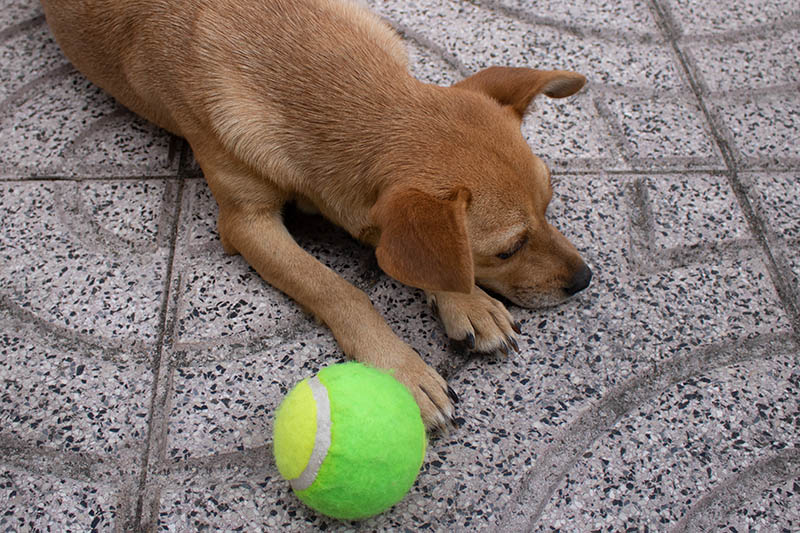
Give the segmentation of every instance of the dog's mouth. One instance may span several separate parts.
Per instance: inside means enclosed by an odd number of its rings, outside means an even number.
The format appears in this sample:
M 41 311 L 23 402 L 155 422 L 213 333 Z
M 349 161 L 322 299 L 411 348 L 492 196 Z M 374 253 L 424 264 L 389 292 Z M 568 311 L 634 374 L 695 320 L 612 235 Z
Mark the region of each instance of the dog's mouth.
M 582 264 L 582 267 L 578 269 L 572 277 L 567 285 L 561 288 L 555 288 L 543 291 L 532 287 L 513 287 L 507 297 L 516 304 L 523 307 L 536 309 L 556 306 L 576 296 L 586 289 L 590 284 L 593 276 L 592 271 L 586 264 Z
M 570 295 L 567 291 L 560 289 L 544 292 L 539 291 L 529 288 L 515 288 L 512 293 L 506 296 L 513 303 L 521 307 L 532 309 L 542 309 L 556 306 L 561 304 L 572 298 L 575 295 Z
M 498 298 L 524 308 L 539 309 L 557 306 L 579 295 L 590 285 L 593 275 L 589 267 L 584 264 L 575 273 L 565 286 L 544 288 L 535 286 L 504 286 L 496 280 L 477 280 L 478 284 Z
M 524 308 L 533 309 L 540 309 L 554 307 L 572 298 L 566 291 L 557 289 L 549 291 L 542 291 L 538 289 L 530 287 L 513 287 L 507 290 L 503 290 L 488 284 L 481 283 L 477 283 L 493 297 L 506 305 L 511 304 Z

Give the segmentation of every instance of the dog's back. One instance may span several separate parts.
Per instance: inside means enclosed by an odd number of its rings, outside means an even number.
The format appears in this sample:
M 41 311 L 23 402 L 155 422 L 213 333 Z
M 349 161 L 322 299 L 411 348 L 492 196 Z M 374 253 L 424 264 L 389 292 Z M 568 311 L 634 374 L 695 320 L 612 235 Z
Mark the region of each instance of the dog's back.
M 81 72 L 133 111 L 193 142 L 195 136 L 212 130 L 244 161 L 264 164 L 267 170 L 278 161 L 320 161 L 320 168 L 336 168 L 335 162 L 324 159 L 379 135 L 370 135 L 369 129 L 383 128 L 385 110 L 412 92 L 407 86 L 415 82 L 407 73 L 407 61 L 401 40 L 384 22 L 358 4 L 347 0 L 194 0 L 188 3 L 163 0 L 42 0 L 48 22 L 65 54 Z M 341 109 L 353 110 L 343 121 Z

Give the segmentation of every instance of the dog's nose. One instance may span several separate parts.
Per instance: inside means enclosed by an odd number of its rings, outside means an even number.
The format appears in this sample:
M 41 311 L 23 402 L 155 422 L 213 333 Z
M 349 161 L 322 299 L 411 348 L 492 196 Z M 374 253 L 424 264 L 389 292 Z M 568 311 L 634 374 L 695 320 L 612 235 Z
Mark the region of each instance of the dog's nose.
M 588 287 L 592 278 L 592 271 L 585 263 L 582 268 L 578 270 L 571 281 L 570 285 L 564 288 L 565 292 L 570 296 L 571 296 L 583 290 Z

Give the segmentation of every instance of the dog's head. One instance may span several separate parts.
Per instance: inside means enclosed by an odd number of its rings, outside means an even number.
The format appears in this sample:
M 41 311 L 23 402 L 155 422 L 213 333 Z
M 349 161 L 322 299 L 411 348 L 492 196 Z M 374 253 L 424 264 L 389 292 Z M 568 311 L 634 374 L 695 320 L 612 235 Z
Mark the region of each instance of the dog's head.
M 592 274 L 573 245 L 546 220 L 546 213 L 552 194 L 550 172 L 542 160 L 532 153 L 520 130 L 523 117 L 538 94 L 561 99 L 576 93 L 585 83 L 585 77 L 572 72 L 492 67 L 444 90 L 451 105 L 445 129 L 430 128 L 424 155 L 420 156 L 419 176 L 391 187 L 381 195 L 371 211 L 371 217 L 381 231 L 376 252 L 380 266 L 391 276 L 407 284 L 428 290 L 470 292 L 475 282 L 524 307 L 537 307 L 556 304 L 587 287 Z

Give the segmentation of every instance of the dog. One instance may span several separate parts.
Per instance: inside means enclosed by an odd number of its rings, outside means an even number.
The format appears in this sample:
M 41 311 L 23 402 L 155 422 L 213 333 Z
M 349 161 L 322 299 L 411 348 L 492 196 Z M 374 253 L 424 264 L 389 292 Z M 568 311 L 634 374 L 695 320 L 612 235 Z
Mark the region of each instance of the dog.
M 442 377 L 393 332 L 365 295 L 299 247 L 283 225 L 282 208 L 290 201 L 313 208 L 359 240 L 374 246 L 379 267 L 395 280 L 423 290 L 440 317 L 448 335 L 481 352 L 518 350 L 519 327 L 504 306 L 480 286 L 526 308 L 557 304 L 589 286 L 592 274 L 574 246 L 544 217 L 552 192 L 549 169 L 531 150 L 520 131 L 522 120 L 537 94 L 560 99 L 577 93 L 587 79 L 570 71 L 491 67 L 448 87 L 425 84 L 410 76 L 403 42 L 387 23 L 354 0 L 42 0 L 47 22 L 61 48 L 78 70 L 130 109 L 188 142 L 219 206 L 218 228 L 222 246 L 228 254 L 241 254 L 260 275 L 327 324 L 347 357 L 388 370 L 412 392 L 428 429 L 451 427 L 458 398 Z

